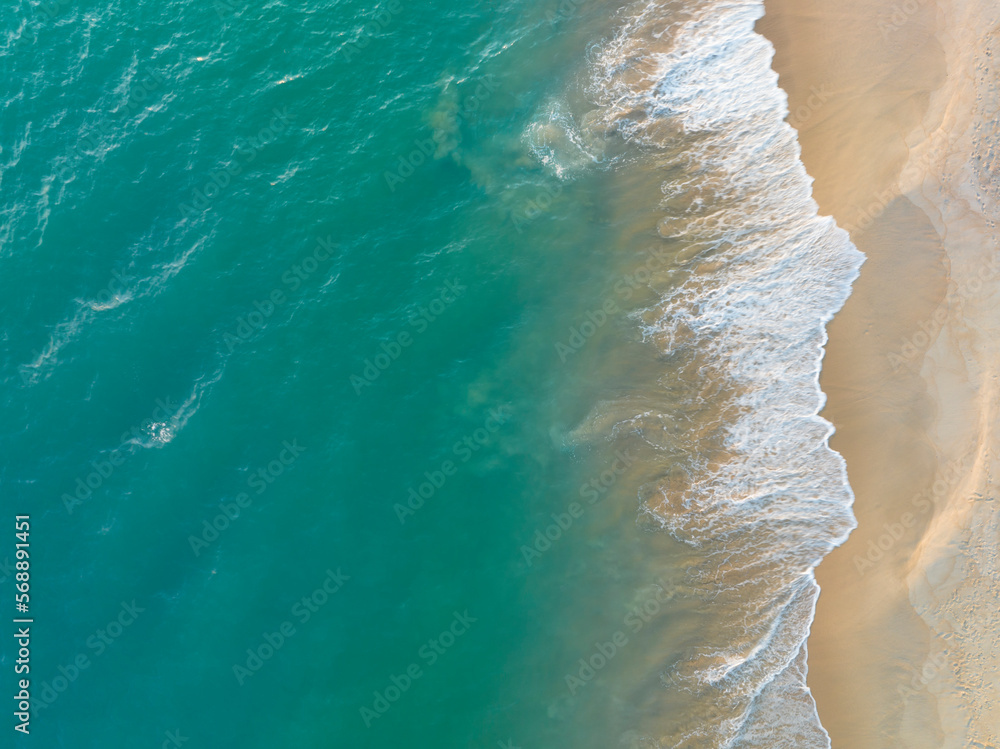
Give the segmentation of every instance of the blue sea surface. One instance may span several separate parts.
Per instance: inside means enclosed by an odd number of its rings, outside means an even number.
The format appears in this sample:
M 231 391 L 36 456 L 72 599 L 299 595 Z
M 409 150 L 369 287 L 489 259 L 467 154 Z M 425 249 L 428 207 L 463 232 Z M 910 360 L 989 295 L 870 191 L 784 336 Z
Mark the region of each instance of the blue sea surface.
M 610 9 L 593 2 L 307 2 L 174 1 L 148 4 L 55 0 L 15 3 L 0 14 L 0 96 L 0 307 L 3 315 L 1 560 L 14 556 L 14 515 L 31 515 L 31 735 L 14 734 L 16 747 L 610 747 L 639 703 L 607 697 L 627 662 L 615 633 L 642 637 L 625 622 L 637 590 L 654 583 L 634 561 L 651 541 L 635 526 L 637 477 L 609 444 L 568 437 L 610 387 L 594 363 L 637 355 L 626 300 L 608 284 L 622 253 L 609 172 L 583 168 L 566 177 L 535 158 L 525 132 L 578 73 L 590 46 L 610 25 Z M 0 648 L 4 695 L 16 694 L 10 635 Z M 8 570 L 0 595 L 4 615 L 13 610 L 13 579 Z M 13 733 L 9 703 L 3 733 Z

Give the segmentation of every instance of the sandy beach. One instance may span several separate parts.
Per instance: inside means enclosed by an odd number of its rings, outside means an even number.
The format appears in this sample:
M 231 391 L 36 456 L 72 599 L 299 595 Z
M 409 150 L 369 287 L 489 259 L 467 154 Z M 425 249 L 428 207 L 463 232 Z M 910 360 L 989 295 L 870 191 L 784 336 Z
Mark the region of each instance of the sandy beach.
M 809 684 L 834 748 L 997 746 L 1000 715 L 996 618 L 998 509 L 995 487 L 998 349 L 997 291 L 1000 281 L 995 230 L 998 163 L 996 141 L 998 14 L 983 3 L 868 3 L 851 0 L 833 5 L 805 7 L 789 0 L 770 0 L 758 28 L 777 48 L 773 66 L 779 74 L 821 213 L 833 216 L 868 258 L 848 302 L 830 325 L 822 382 L 828 401 L 823 415 L 838 429 L 830 444 L 846 458 L 858 528 L 816 570 L 822 591 L 809 641 Z

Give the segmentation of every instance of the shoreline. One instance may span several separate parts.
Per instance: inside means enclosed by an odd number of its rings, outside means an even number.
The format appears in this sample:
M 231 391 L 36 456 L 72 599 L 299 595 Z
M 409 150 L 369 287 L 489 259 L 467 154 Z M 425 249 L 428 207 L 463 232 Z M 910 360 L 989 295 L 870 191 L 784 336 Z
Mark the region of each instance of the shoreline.
M 994 693 L 964 697 L 981 682 L 997 684 L 997 638 L 979 601 L 995 601 L 997 558 L 987 542 L 1000 526 L 992 489 L 997 401 L 995 336 L 1000 324 L 989 302 L 997 296 L 996 254 L 988 238 L 997 206 L 988 181 L 970 174 L 991 155 L 996 133 L 983 109 L 985 73 L 982 31 L 990 22 L 987 8 L 963 6 L 960 14 L 939 2 L 875 8 L 853 0 L 835 9 L 803 9 L 790 0 L 769 0 L 758 29 L 776 48 L 773 66 L 785 91 L 820 214 L 833 216 L 867 258 L 849 299 L 831 323 L 820 383 L 828 399 L 823 414 L 837 429 L 829 444 L 846 459 L 858 529 L 815 570 L 821 591 L 809 640 L 809 685 L 833 747 L 881 748 L 886 742 L 918 748 L 995 745 L 1000 701 Z M 824 102 L 812 107 L 817 88 L 829 92 Z M 995 178 L 999 170 L 987 159 L 986 174 Z

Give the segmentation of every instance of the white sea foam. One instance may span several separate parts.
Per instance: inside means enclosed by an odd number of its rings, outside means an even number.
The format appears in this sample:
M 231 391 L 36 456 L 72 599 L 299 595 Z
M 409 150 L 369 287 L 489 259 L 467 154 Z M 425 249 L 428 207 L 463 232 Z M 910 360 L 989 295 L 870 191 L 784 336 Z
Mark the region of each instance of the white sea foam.
M 559 98 L 554 98 L 545 106 L 528 126 L 523 135 L 523 139 L 532 155 L 558 177 L 567 178 L 579 171 L 598 162 L 602 157 L 603 139 L 593 136 L 590 131 L 577 126 L 566 102 Z
M 812 570 L 854 527 L 851 492 L 842 458 L 827 446 L 833 428 L 818 415 L 825 400 L 818 383 L 827 323 L 846 300 L 863 258 L 832 220 L 818 215 L 793 128 L 785 122 L 787 101 L 770 66 L 774 48 L 753 29 L 764 8 L 758 0 L 689 3 L 653 2 L 634 7 L 616 35 L 593 53 L 591 95 L 600 106 L 599 129 L 617 134 L 652 157 L 684 168 L 682 177 L 665 181 L 660 234 L 679 240 L 713 262 L 687 266 L 685 279 L 643 316 L 645 337 L 676 361 L 707 362 L 731 384 L 719 399 L 716 421 L 703 424 L 712 446 L 691 439 L 680 471 L 644 491 L 646 517 L 697 551 L 702 562 L 692 570 L 692 580 L 709 598 L 719 626 L 706 634 L 704 646 L 684 659 L 669 677 L 673 685 L 704 697 L 705 719 L 655 739 L 664 747 L 829 747 L 805 683 L 805 645 L 818 593 Z M 662 430 L 660 416 L 644 413 L 622 417 L 620 426 L 640 432 Z
M 171 442 L 197 412 L 204 397 L 222 377 L 225 368 L 220 367 L 210 374 L 203 375 L 195 382 L 189 395 L 166 421 L 149 424 L 144 433 L 132 438 L 128 442 L 136 447 L 147 448 L 162 448 Z
M 55 324 L 48 341 L 40 352 L 36 351 L 33 359 L 20 367 L 23 384 L 35 384 L 48 378 L 60 363 L 60 353 L 66 346 L 77 342 L 103 320 L 105 316 L 134 301 L 146 298 L 154 298 L 168 288 L 171 280 L 185 269 L 188 263 L 205 245 L 211 237 L 200 237 L 194 244 L 186 248 L 177 256 L 154 262 L 147 275 L 133 277 L 134 267 L 126 269 L 127 278 L 116 272 L 105 286 L 91 297 L 81 297 L 74 299 L 76 306 L 71 315 Z M 132 256 L 137 262 L 143 253 L 151 253 L 162 249 L 149 233 L 135 245 Z

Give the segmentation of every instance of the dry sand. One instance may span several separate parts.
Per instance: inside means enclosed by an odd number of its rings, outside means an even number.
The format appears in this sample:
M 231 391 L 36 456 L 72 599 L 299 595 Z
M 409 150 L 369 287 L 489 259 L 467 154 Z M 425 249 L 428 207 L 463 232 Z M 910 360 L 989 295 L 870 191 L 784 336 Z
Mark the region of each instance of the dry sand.
M 995 222 L 1000 194 L 1000 142 L 996 136 L 1000 78 L 1000 12 L 979 1 L 846 0 L 833 4 L 770 0 L 758 28 L 776 47 L 774 66 L 780 76 L 821 212 L 834 216 L 868 258 L 846 306 L 830 325 L 822 385 L 829 398 L 824 414 L 838 430 L 830 444 L 844 455 L 856 497 L 857 530 L 816 571 L 822 592 L 809 642 L 809 683 L 834 749 L 1000 747 L 1000 645 L 998 641 L 1000 498 L 996 490 L 1000 357 L 1000 265 Z

